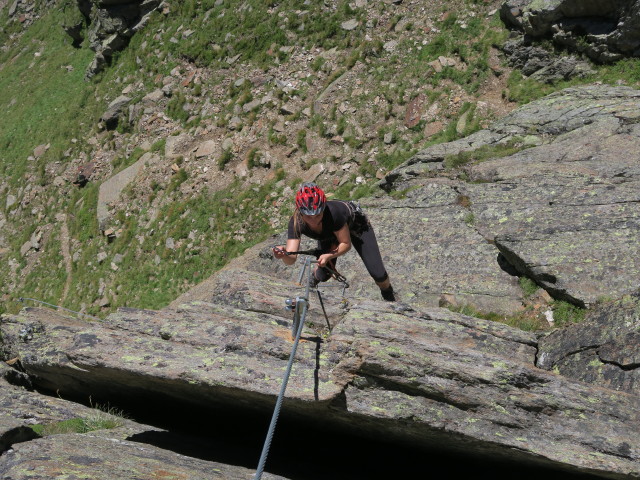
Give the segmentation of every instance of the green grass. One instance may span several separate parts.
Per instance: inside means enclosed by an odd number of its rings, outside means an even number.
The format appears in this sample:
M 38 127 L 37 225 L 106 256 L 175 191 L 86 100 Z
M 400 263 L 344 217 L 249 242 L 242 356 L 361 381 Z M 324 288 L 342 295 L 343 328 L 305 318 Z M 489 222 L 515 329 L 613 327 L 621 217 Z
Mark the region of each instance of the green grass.
M 140 159 L 146 152 L 143 148 L 139 147 L 135 147 L 133 151 L 127 156 L 117 157 L 112 161 L 112 165 L 114 169 L 114 174 L 132 165 Z
M 465 215 L 463 220 L 467 225 L 472 226 L 475 224 L 476 219 L 474 214 L 470 212 L 466 214 Z
M 399 148 L 389 153 L 383 152 L 376 155 L 376 159 L 380 166 L 385 169 L 389 171 L 400 165 L 409 158 L 417 152 L 414 150 L 406 150 Z
M 24 291 L 34 292 L 35 298 L 54 304 L 60 300 L 67 275 L 61 251 L 61 246 L 58 228 L 50 233 L 47 243 L 47 247 L 38 258 L 40 269 L 34 269 L 24 276 Z M 42 282 L 42 270 L 48 271 L 47 282 Z
M 532 315 L 530 310 L 525 310 L 513 315 L 504 315 L 493 312 L 483 312 L 469 305 L 462 305 L 458 306 L 447 306 L 448 309 L 454 312 L 473 317 L 505 324 L 524 331 L 541 331 L 548 330 L 548 323 L 535 315 Z
M 94 238 L 100 234 L 97 216 L 96 215 L 98 200 L 99 187 L 96 183 L 90 182 L 84 188 L 73 190 L 70 199 L 67 213 L 68 217 L 69 231 L 71 236 L 83 244 Z
M 355 179 L 356 175 L 352 175 L 351 181 L 344 184 L 334 189 L 325 189 L 330 198 L 340 200 L 355 200 L 371 196 L 378 191 L 378 189 L 373 182 L 359 185 L 355 185 Z
M 74 418 L 62 421 L 45 424 L 37 424 L 31 426 L 35 433 L 42 437 L 53 435 L 75 433 L 85 433 L 98 430 L 109 429 L 113 429 L 124 425 L 125 416 L 122 411 L 111 407 L 104 407 L 97 405 L 90 414 L 85 417 Z
M 584 320 L 586 313 L 586 309 L 574 305 L 565 301 L 559 300 L 555 300 L 551 306 L 554 318 L 554 324 L 556 327 L 560 327 L 576 323 L 580 323 Z
M 156 141 L 151 147 L 151 152 L 158 153 L 164 153 L 166 144 L 166 138 L 160 138 L 162 139 Z
M 184 183 L 188 178 L 188 173 L 184 168 L 180 168 L 173 176 L 166 190 L 166 193 L 170 193 L 178 189 L 182 183 Z
M 489 23 L 478 16 L 467 20 L 464 29 L 455 12 L 437 26 L 441 31 L 434 39 L 421 49 L 417 57 L 420 62 L 428 63 L 437 59 L 441 56 L 453 57 L 467 64 L 466 69 L 445 66 L 441 72 L 436 73 L 428 80 L 435 88 L 444 80 L 449 80 L 461 86 L 469 93 L 476 93 L 490 72 L 488 59 L 490 51 L 493 46 L 502 44 L 507 37 L 507 31 L 499 22 L 496 15 Z
M 93 86 L 83 80 L 85 67 L 89 64 L 93 53 L 87 50 L 78 50 L 71 47 L 69 37 L 61 30 L 62 13 L 60 8 L 53 8 L 26 30 L 20 43 L 0 52 L 0 63 L 4 66 L 0 80 L 0 106 L 4 114 L 0 117 L 0 174 L 13 185 L 19 184 L 28 170 L 31 162 L 27 160 L 37 145 L 50 143 L 50 148 L 37 162 L 42 165 L 65 158 L 62 153 L 68 149 L 72 138 L 84 139 L 82 123 L 87 125 L 95 122 L 99 116 L 96 103 L 92 96 Z M 84 144 L 80 141 L 77 149 Z
M 620 61 L 615 64 L 598 67 L 598 77 L 601 82 L 608 84 L 616 84 L 619 82 L 636 88 L 640 87 L 640 60 L 636 58 L 628 58 Z
M 251 148 L 247 155 L 247 166 L 250 170 L 256 166 L 256 158 L 259 158 L 260 152 L 260 150 L 254 147 L 255 148 Z
M 284 177 L 279 173 L 273 180 L 259 187 L 240 192 L 238 181 L 225 189 L 211 194 L 204 192 L 193 198 L 184 198 L 179 195 L 161 209 L 156 220 L 146 229 L 132 216 L 116 215 L 121 221 L 122 234 L 110 244 L 101 236 L 83 251 L 82 258 L 77 262 L 71 290 L 74 294 L 68 301 L 67 309 L 79 310 L 82 303 L 89 303 L 87 313 L 100 314 L 100 309 L 94 305 L 101 278 L 110 286 L 104 293 L 111 302 L 111 309 L 121 305 L 137 308 L 162 308 L 190 287 L 204 280 L 253 245 L 267 238 L 274 230 L 264 212 L 272 200 L 271 192 L 282 192 L 275 184 Z M 111 261 L 116 253 L 124 256 L 117 273 L 111 269 Z M 108 259 L 101 263 L 95 261 L 100 250 L 108 254 Z M 170 237 L 175 241 L 175 249 L 165 247 Z M 189 239 L 190 232 L 198 232 L 198 240 Z M 235 234 L 239 230 L 247 231 L 244 236 Z M 144 241 L 140 243 L 137 237 L 141 234 Z M 286 208 L 282 215 L 291 214 Z
M 217 163 L 219 170 L 223 170 L 226 165 L 234 158 L 233 153 L 230 149 L 225 149 L 222 153 L 220 157 L 218 158 Z
M 326 63 L 326 59 L 324 57 L 318 56 L 312 61 L 311 65 L 311 69 L 315 72 L 317 72 L 322 69 L 323 65 Z
M 307 153 L 307 145 L 306 141 L 307 135 L 307 131 L 303 129 L 298 131 L 296 143 L 301 150 L 302 152 Z
M 531 148 L 533 145 L 527 145 L 519 138 L 513 138 L 504 144 L 490 145 L 486 145 L 471 151 L 463 151 L 456 154 L 447 155 L 443 162 L 444 167 L 448 169 L 454 169 L 472 163 L 474 164 L 493 159 L 512 155 L 527 148 Z
M 549 330 L 549 325 L 545 317 L 544 320 L 539 311 L 537 311 L 530 305 L 520 312 L 510 315 L 503 315 L 492 312 L 483 312 L 469 305 L 461 305 L 459 306 L 447 306 L 448 309 L 454 312 L 474 317 L 502 323 L 526 331 L 544 331 Z M 561 327 L 582 322 L 586 315 L 587 310 L 562 300 L 553 300 L 550 305 L 554 319 L 554 327 Z M 520 277 L 519 282 L 526 298 L 530 297 L 540 288 L 532 281 L 524 277 Z
M 512 72 L 508 80 L 508 91 L 504 93 L 508 100 L 522 105 L 541 98 L 561 89 L 598 82 L 613 85 L 621 84 L 640 89 L 640 59 L 634 58 L 628 58 L 611 65 L 599 65 L 594 66 L 596 73 L 582 78 L 577 78 L 566 81 L 559 81 L 551 84 L 540 82 L 534 79 L 526 78 L 517 70 Z
M 534 295 L 540 288 L 532 279 L 525 277 L 519 277 L 518 282 L 524 294 L 525 298 L 528 298 Z
M 362 19 L 362 9 L 352 10 L 346 1 L 339 2 L 336 9 L 325 8 L 322 3 L 294 0 L 282 5 L 274 2 L 259 0 L 242 1 L 234 0 L 218 4 L 215 0 L 185 0 L 175 5 L 170 17 L 162 18 L 164 34 L 150 41 L 149 46 L 151 50 L 160 46 L 175 55 L 201 66 L 216 66 L 228 68 L 227 59 L 239 55 L 242 62 L 248 62 L 264 68 L 286 60 L 289 54 L 280 48 L 290 46 L 304 47 L 319 46 L 328 49 L 335 47 L 344 47 L 358 42 L 361 34 L 360 29 L 348 32 L 340 27 L 341 22 L 351 18 Z M 184 28 L 179 32 L 177 27 L 189 25 L 190 35 L 183 37 Z M 171 38 L 177 38 L 179 42 L 172 42 Z M 316 68 L 321 68 L 321 64 L 316 64 Z M 301 10 L 306 16 L 298 14 Z M 209 12 L 206 16 L 201 12 Z
M 189 116 L 189 113 L 183 108 L 187 102 L 186 97 L 183 92 L 179 92 L 172 96 L 171 100 L 168 102 L 166 111 L 168 116 L 173 119 L 182 122 L 182 124 L 186 123 Z

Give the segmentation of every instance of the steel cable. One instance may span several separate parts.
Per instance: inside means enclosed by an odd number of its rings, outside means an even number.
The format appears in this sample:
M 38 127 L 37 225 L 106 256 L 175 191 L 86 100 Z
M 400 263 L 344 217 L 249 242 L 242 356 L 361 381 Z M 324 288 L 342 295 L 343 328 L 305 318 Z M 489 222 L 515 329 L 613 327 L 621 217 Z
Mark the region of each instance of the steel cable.
M 303 302 L 302 311 L 298 328 L 281 387 L 276 403 L 269 428 L 263 448 L 254 480 L 260 480 L 263 472 L 275 429 L 277 421 L 281 408 L 296 352 L 303 328 L 306 316 L 308 304 L 307 301 L 309 291 L 309 287 L 310 273 L 306 289 L 306 297 L 297 299 L 298 302 Z M 308 259 L 306 263 L 311 263 Z

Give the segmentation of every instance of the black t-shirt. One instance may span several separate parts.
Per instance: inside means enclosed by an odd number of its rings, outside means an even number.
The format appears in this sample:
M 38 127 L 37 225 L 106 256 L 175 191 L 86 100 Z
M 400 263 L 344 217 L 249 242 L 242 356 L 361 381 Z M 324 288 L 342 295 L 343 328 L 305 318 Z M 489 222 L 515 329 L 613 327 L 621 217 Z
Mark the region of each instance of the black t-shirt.
M 327 201 L 322 220 L 322 229 L 320 233 L 315 232 L 302 220 L 299 222 L 297 232 L 294 228 L 294 217 L 291 217 L 288 227 L 288 239 L 301 239 L 301 234 L 324 243 L 337 243 L 337 239 L 334 233 L 344 227 L 346 223 L 348 226 L 351 216 L 351 212 L 348 206 L 342 201 Z

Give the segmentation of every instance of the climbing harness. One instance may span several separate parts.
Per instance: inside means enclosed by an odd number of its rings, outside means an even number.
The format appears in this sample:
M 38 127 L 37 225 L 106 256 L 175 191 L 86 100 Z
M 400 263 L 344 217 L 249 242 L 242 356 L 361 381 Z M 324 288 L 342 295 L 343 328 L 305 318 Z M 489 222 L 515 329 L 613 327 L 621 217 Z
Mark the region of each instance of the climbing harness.
M 360 206 L 359 202 L 351 201 L 342 202 L 348 207 L 350 215 L 349 225 L 350 235 L 360 238 L 362 234 L 372 228 L 368 218 Z
M 292 327 L 292 335 L 295 335 L 295 339 L 281 386 L 272 417 L 254 480 L 259 480 L 261 479 L 278 418 L 297 349 L 303 328 L 309 304 L 309 293 L 312 287 L 311 277 L 312 273 L 311 263 L 317 263 L 317 260 L 312 260 L 312 256 L 316 256 L 317 250 L 290 252 L 274 247 L 274 248 L 288 255 L 308 255 L 305 260 L 301 269 L 298 283 L 301 284 L 302 278 L 306 271 L 306 282 L 304 295 L 293 298 L 287 298 L 285 301 L 285 308 L 294 312 Z M 329 269 L 333 274 L 339 276 L 342 280 L 338 280 L 343 283 L 343 294 L 348 285 L 345 278 L 334 270 Z M 316 291 L 330 330 L 331 329 L 321 296 L 319 291 L 316 286 Z
M 24 304 L 26 300 L 32 301 L 52 307 L 70 312 L 79 315 L 91 318 L 98 321 L 103 321 L 99 318 L 90 315 L 75 311 L 56 305 L 39 300 L 31 298 L 23 297 L 19 297 L 19 301 Z

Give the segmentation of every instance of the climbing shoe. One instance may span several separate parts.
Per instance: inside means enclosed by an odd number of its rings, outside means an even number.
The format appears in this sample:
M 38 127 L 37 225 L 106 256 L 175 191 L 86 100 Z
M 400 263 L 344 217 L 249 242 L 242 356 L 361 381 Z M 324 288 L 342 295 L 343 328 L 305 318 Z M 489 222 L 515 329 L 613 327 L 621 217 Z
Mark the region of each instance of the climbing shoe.
M 386 289 L 381 289 L 380 291 L 382 296 L 384 300 L 392 302 L 393 302 L 397 301 L 395 293 L 392 286 L 391 286 Z

